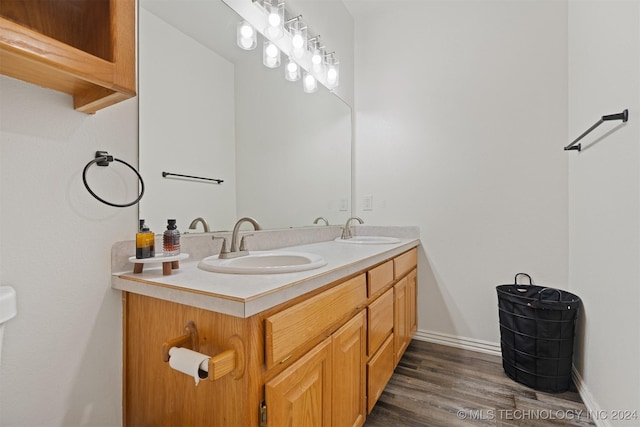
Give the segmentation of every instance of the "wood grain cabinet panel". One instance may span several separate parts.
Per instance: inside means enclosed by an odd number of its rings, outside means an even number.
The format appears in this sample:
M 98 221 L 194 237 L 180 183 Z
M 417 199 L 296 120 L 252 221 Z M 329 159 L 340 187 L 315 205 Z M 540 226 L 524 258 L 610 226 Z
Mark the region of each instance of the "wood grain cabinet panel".
M 319 336 L 337 322 L 364 305 L 366 301 L 366 276 L 362 274 L 311 298 L 267 318 L 265 322 L 266 332 L 266 359 L 267 367 L 272 367 L 286 359 L 298 348 Z
M 380 346 L 392 332 L 394 324 L 394 298 L 393 289 L 390 288 L 381 296 L 369 305 L 367 309 L 368 317 L 368 343 L 367 354 L 372 355 Z
M 365 423 L 365 371 L 364 367 L 365 337 L 365 312 L 360 312 L 328 338 L 265 385 L 265 398 L 267 410 L 267 426 L 315 426 L 360 427 Z
M 408 279 L 405 277 L 394 286 L 394 344 L 395 364 L 398 363 L 405 351 L 409 341 L 408 337 L 409 333 L 407 326 L 407 305 L 408 298 L 407 285 Z
M 365 374 L 365 355 L 366 329 L 365 312 L 362 311 L 342 327 L 333 335 L 333 381 L 332 422 L 334 427 L 358 427 L 364 424 L 366 413 L 365 401 L 366 397 L 365 392 L 366 379 Z
M 394 279 L 394 264 L 393 260 L 390 260 L 372 269 L 367 272 L 368 292 L 368 296 L 371 297 L 392 283 Z
M 408 282 L 407 281 L 408 291 L 407 308 L 409 340 L 411 339 L 417 330 L 417 269 L 413 269 L 407 276 Z
M 327 338 L 275 378 L 267 383 L 265 387 L 265 396 L 268 413 L 267 420 L 267 427 L 297 426 L 322 427 L 331 425 L 332 410 L 331 406 L 332 396 L 332 359 L 331 355 L 332 339 Z
M 396 280 L 400 278 L 408 273 L 417 266 L 417 250 L 418 249 L 414 248 L 398 256 L 394 260 L 394 276 Z
M 367 364 L 367 413 L 370 413 L 392 375 L 394 370 L 394 348 L 393 335 L 390 335 L 377 353 Z

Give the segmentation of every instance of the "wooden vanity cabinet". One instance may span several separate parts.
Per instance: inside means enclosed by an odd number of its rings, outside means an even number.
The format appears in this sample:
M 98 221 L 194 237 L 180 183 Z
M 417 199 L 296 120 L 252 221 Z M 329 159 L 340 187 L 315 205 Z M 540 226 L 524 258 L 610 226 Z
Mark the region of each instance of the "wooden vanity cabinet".
M 248 318 L 240 318 L 131 293 L 124 293 L 124 426 L 232 426 L 247 427 L 270 426 L 362 426 L 390 378 L 401 353 L 410 339 L 416 322 L 415 301 L 415 248 L 365 271 Z M 199 352 L 214 356 L 228 349 L 232 339 L 240 339 L 244 344 L 243 374 L 239 376 L 234 372 L 216 380 L 204 379 L 195 387 L 194 378 L 171 369 L 161 358 L 162 344 L 183 334 L 184 326 L 191 321 L 197 326 Z M 397 345 L 396 334 L 401 331 L 403 347 Z
M 72 95 L 75 109 L 87 113 L 94 113 L 103 108 L 132 97 L 136 94 L 135 65 L 135 0 L 1 0 L 0 5 L 0 73 L 11 77 Z

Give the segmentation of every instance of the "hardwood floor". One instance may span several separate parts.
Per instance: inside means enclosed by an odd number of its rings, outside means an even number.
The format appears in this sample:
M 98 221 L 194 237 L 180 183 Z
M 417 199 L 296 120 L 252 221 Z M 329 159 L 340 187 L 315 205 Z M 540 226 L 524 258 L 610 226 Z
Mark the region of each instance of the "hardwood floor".
M 503 370 L 501 357 L 421 341 L 413 340 L 372 412 L 366 419 L 365 427 L 436 426 L 589 426 L 595 425 L 588 415 L 588 411 L 575 389 L 560 393 L 543 393 L 520 384 L 507 377 Z

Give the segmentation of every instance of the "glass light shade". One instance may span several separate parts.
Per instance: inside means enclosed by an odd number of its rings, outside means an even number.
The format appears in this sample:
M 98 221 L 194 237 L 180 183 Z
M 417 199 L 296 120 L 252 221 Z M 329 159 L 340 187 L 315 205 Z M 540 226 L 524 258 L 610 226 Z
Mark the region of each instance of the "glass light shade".
M 280 63 L 280 51 L 276 45 L 272 42 L 265 39 L 263 47 L 263 64 L 270 68 L 275 68 L 279 67 Z
M 304 56 L 307 49 L 307 28 L 305 24 L 300 20 L 292 21 L 289 27 L 289 32 L 291 36 L 292 50 L 291 52 L 293 57 L 300 60 Z
M 267 24 L 265 28 L 265 36 L 272 40 L 276 40 L 282 38 L 284 34 L 284 21 L 285 11 L 284 2 L 279 3 L 279 0 L 265 0 L 263 5 L 266 17 Z
M 325 79 L 328 89 L 333 89 L 339 85 L 339 62 L 335 60 L 332 55 L 327 58 L 325 74 Z
M 305 93 L 313 93 L 317 91 L 318 87 L 317 81 L 315 77 L 311 74 L 306 72 L 304 72 L 303 79 L 302 78 L 303 84 L 303 89 Z
M 325 51 L 323 47 L 317 45 L 312 49 L 311 64 L 311 71 L 317 75 L 322 75 L 324 71 L 325 67 Z
M 285 79 L 289 81 L 296 81 L 300 79 L 301 75 L 301 67 L 291 58 L 289 58 L 287 63 L 285 67 Z
M 251 50 L 256 48 L 257 44 L 257 33 L 253 27 L 246 21 L 241 21 L 243 22 L 238 23 L 237 30 L 237 45 L 241 48 L 245 50 Z

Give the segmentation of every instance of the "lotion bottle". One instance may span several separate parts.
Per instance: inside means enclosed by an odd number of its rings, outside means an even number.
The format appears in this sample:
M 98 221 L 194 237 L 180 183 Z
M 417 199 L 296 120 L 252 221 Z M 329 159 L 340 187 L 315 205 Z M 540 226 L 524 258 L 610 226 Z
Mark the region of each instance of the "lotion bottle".
M 180 233 L 177 228 L 175 219 L 169 219 L 167 227 L 163 235 L 163 256 L 171 256 L 180 254 Z
M 136 258 L 141 259 L 150 258 L 155 256 L 155 236 L 144 223 L 144 219 L 140 219 L 140 227 L 138 232 L 136 235 Z

